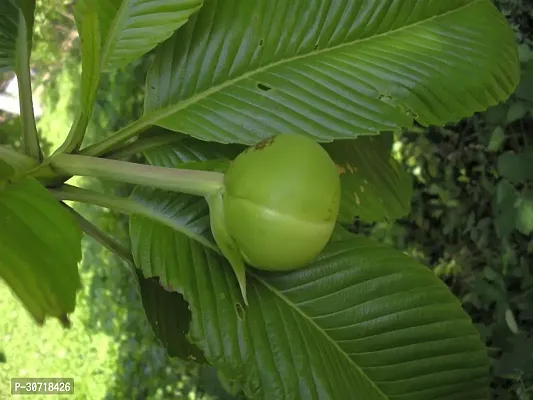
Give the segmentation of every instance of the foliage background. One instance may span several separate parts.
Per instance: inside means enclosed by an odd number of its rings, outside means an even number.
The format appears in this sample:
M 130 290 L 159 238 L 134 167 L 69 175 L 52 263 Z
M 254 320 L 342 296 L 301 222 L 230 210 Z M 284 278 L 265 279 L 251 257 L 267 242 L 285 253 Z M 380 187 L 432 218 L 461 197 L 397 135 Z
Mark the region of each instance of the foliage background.
M 399 248 L 428 265 L 449 284 L 477 325 L 493 359 L 493 399 L 533 399 L 533 172 L 530 166 L 533 155 L 533 8 L 529 0 L 496 0 L 496 4 L 513 25 L 520 48 L 523 75 L 520 87 L 508 102 L 456 124 L 427 130 L 417 128 L 396 135 L 394 155 L 416 178 L 412 214 L 396 223 L 355 224 L 353 230 L 374 236 Z M 0 399 L 9 396 L 9 378 L 17 376 L 63 376 L 76 378 L 76 399 L 183 399 L 234 398 L 224 393 L 213 370 L 169 359 L 150 331 L 131 277 L 124 264 L 87 237 L 83 242 L 84 256 L 81 267 L 84 284 L 73 319 L 73 329 L 65 332 L 57 324 L 49 323 L 42 329 L 36 327 L 6 287 L 0 284 L 0 377 Z M 37 124 L 48 152 L 58 146 L 69 127 L 76 110 L 79 87 L 79 39 L 75 33 L 69 0 L 42 0 L 37 2 L 36 31 L 32 60 L 36 72 L 35 95 L 41 100 L 45 113 Z M 144 78 L 151 54 L 126 68 L 104 77 L 88 134 L 88 144 L 134 120 L 141 112 Z M 126 220 L 94 207 L 76 206 L 80 212 L 126 244 Z M 0 143 L 19 144 L 12 132 L 18 121 L 0 114 Z M 85 179 L 82 183 L 108 192 L 115 188 Z

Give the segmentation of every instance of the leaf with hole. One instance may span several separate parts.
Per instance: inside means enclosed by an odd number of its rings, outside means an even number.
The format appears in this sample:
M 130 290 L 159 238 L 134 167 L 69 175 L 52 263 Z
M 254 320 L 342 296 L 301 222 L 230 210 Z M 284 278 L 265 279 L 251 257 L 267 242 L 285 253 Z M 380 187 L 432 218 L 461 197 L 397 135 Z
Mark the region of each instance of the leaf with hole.
M 69 323 L 67 314 L 74 312 L 77 291 L 81 286 L 77 265 L 81 258 L 81 231 L 68 211 L 64 208 L 35 180 L 28 178 L 20 182 L 8 185 L 0 190 L 0 275 L 38 323 L 43 323 L 47 316 L 58 318 L 67 327 Z
M 261 273 L 248 268 L 248 306 L 243 314 L 238 283 L 228 263 L 223 258 L 181 233 L 166 229 L 153 236 L 154 226 L 150 220 L 137 219 L 130 227 L 134 260 L 146 276 L 155 276 L 181 293 L 188 302 L 192 313 L 189 340 L 203 350 L 207 360 L 229 377 L 236 378 L 251 399 L 284 399 L 307 398 L 340 399 L 356 397 L 371 400 L 398 399 L 479 400 L 488 398 L 489 360 L 478 333 L 458 301 L 431 271 L 400 253 L 370 239 L 344 235 L 329 245 L 319 259 L 307 268 L 290 273 Z
M 136 274 L 139 286 L 143 307 L 149 322 L 155 335 L 165 347 L 169 356 L 197 362 L 201 363 L 205 362 L 202 352 L 195 346 L 188 342 L 185 336 L 187 334 L 191 317 L 188 305 L 181 294 L 163 289 L 156 278 L 145 278 L 140 271 L 136 270 Z
M 440 125 L 472 115 L 504 100 L 512 93 L 519 80 L 519 61 L 513 32 L 490 0 L 462 0 L 432 1 L 394 0 L 377 2 L 373 0 L 295 0 L 290 2 L 278 0 L 206 0 L 203 7 L 186 25 L 158 47 L 155 60 L 147 78 L 144 116 L 138 124 L 144 126 L 153 124 L 205 140 L 253 144 L 275 133 L 301 133 L 325 141 L 359 136 L 411 126 L 415 120 L 422 125 Z

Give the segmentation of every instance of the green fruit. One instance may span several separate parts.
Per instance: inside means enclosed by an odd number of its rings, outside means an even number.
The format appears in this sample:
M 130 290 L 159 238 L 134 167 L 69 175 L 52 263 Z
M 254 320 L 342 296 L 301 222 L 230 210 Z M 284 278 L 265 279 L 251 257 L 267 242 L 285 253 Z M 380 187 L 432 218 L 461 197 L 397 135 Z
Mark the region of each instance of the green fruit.
M 259 269 L 284 271 L 300 268 L 312 261 L 324 248 L 331 236 L 339 210 L 340 196 L 340 178 L 335 164 L 324 149 L 313 140 L 302 135 L 282 134 L 266 140 L 240 154 L 231 164 L 225 175 L 224 213 L 227 229 L 247 263 Z

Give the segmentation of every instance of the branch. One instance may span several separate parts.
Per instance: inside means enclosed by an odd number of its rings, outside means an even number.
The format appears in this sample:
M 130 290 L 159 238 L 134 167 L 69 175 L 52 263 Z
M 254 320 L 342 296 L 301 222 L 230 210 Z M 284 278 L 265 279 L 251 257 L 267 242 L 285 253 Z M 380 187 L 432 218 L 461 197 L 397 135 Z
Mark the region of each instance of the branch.
M 130 144 L 126 145 L 103 155 L 107 158 L 118 159 L 126 159 L 133 155 L 141 153 L 157 148 L 161 146 L 178 142 L 182 140 L 184 136 L 174 133 L 168 133 L 146 138 L 141 138 Z
M 96 143 L 83 149 L 78 153 L 82 155 L 97 157 L 116 149 L 120 145 L 143 132 L 152 126 L 151 119 L 147 119 L 142 117 L 129 125 L 114 133 L 99 142 Z

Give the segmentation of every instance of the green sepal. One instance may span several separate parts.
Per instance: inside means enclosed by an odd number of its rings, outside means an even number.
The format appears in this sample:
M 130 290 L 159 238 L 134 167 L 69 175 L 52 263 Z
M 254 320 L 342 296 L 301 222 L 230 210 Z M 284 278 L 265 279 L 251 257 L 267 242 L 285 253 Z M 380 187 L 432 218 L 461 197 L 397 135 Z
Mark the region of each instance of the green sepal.
M 222 189 L 206 197 L 209 206 L 210 218 L 210 223 L 213 236 L 224 257 L 229 261 L 237 278 L 239 285 L 245 304 L 248 305 L 246 290 L 246 276 L 244 259 L 235 242 L 229 233 L 225 220 L 223 201 L 223 189 Z

